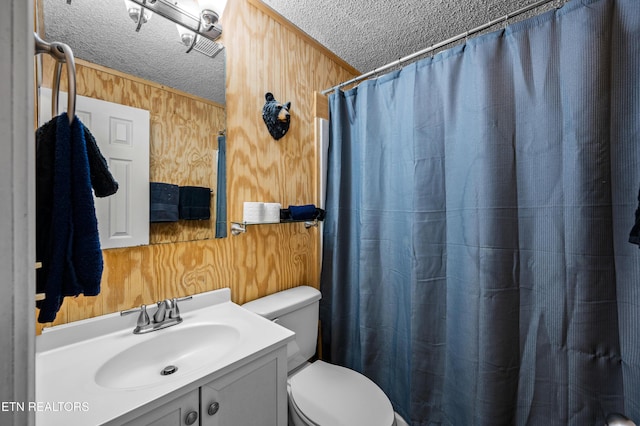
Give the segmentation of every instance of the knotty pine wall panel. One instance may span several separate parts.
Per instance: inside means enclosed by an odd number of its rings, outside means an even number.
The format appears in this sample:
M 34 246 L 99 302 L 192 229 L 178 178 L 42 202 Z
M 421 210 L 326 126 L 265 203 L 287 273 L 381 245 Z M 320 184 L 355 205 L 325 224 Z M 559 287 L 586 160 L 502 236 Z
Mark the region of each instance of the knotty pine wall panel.
M 314 177 L 317 161 L 314 136 L 314 93 L 358 75 L 357 71 L 286 21 L 258 0 L 236 0 L 228 3 L 223 20 L 224 33 L 223 37 L 227 58 L 227 101 L 226 108 L 228 221 L 242 221 L 243 201 L 279 202 L 284 206 L 319 202 Z M 67 298 L 54 324 L 59 324 L 152 303 L 161 299 L 182 296 L 227 287 L 231 289 L 232 300 L 240 304 L 280 290 L 306 284 L 318 287 L 318 244 L 320 236 L 317 228 L 306 229 L 302 223 L 250 226 L 245 234 L 225 238 L 186 242 L 176 242 L 121 249 L 104 250 L 105 269 L 103 274 L 101 295 L 94 297 Z M 165 176 L 192 176 L 182 162 L 195 157 L 193 153 L 167 162 L 159 161 L 160 152 L 174 152 L 178 149 L 167 135 L 211 130 L 216 133 L 221 122 L 215 117 L 209 117 L 197 100 L 187 100 L 173 93 L 162 93 L 162 88 L 145 85 L 138 81 L 95 71 L 93 75 L 79 66 L 79 94 L 98 97 L 109 95 L 108 100 L 147 109 L 160 108 L 156 118 L 152 112 L 151 145 L 151 178 L 160 180 Z M 292 101 L 291 126 L 286 136 L 278 141 L 271 138 L 262 120 L 261 113 L 265 92 L 272 92 L 280 102 Z M 190 119 L 174 120 L 170 112 L 189 108 Z

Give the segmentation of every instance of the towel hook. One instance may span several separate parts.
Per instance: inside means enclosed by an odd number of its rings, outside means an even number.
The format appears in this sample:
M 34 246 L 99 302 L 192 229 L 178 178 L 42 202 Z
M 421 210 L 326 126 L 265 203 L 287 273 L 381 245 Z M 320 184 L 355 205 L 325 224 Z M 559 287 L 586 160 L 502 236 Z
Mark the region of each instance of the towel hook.
M 58 42 L 53 42 L 49 43 L 42 40 L 34 31 L 35 43 L 35 54 L 46 53 L 52 56 L 56 61 L 56 65 L 53 82 L 52 99 L 52 116 L 58 116 L 58 102 L 60 87 L 60 83 L 62 68 L 62 63 L 66 63 L 67 67 L 68 94 L 67 103 L 67 112 L 70 125 L 73 121 L 75 116 L 76 94 L 76 83 L 75 62 L 72 50 L 68 45 Z

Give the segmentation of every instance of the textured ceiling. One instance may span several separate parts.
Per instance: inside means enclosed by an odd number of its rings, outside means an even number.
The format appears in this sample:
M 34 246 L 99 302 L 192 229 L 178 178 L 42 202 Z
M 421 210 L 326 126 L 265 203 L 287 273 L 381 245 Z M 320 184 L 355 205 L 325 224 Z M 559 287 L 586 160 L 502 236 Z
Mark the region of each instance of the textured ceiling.
M 529 5 L 534 4 L 537 0 L 409 0 L 395 2 L 383 0 L 347 0 L 343 1 L 327 0 L 263 0 L 268 5 L 361 72 L 364 73 L 477 27 Z M 514 22 L 561 5 L 567 0 L 554 0 L 547 4 L 508 22 Z
M 528 5 L 533 4 L 535 0 L 410 0 L 394 2 L 379 0 L 262 0 L 268 5 L 355 68 L 364 73 L 476 27 Z M 44 0 L 45 36 L 48 41 L 60 41 L 69 44 L 77 57 L 185 91 L 219 103 L 224 104 L 224 52 L 213 59 L 195 52 L 185 54 L 186 49 L 179 41 L 175 25 L 156 15 L 136 33 L 135 26 L 126 13 L 122 0 L 73 0 L 69 6 L 64 0 Z M 509 22 L 514 22 L 561 5 L 567 0 L 553 0 L 547 4 Z M 225 38 L 233 35 L 224 33 Z

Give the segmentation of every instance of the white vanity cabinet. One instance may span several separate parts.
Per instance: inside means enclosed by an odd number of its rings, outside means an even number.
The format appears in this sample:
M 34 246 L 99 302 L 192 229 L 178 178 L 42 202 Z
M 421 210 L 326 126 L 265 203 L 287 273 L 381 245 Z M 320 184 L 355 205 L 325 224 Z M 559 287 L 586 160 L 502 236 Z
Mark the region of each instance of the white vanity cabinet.
M 194 389 L 179 397 L 166 402 L 153 403 L 125 416 L 137 415 L 137 411 L 143 412 L 132 420 L 123 424 L 123 426 L 281 426 L 287 426 L 286 361 L 286 349 L 283 347 L 278 350 L 241 366 Z
M 284 365 L 284 381 L 278 375 L 279 366 L 276 359 L 263 359 L 235 371 L 221 378 L 200 387 L 200 398 L 201 426 L 224 426 L 228 425 L 259 426 L 277 425 L 287 426 L 286 415 L 286 365 Z

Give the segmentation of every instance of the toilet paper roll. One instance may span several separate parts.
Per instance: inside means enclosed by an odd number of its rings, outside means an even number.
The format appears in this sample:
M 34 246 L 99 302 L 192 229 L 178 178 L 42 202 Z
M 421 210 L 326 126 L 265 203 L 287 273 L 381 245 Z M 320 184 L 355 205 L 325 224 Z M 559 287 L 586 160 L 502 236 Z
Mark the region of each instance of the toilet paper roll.
M 263 223 L 264 219 L 264 202 L 244 202 L 243 207 L 243 221 L 246 223 Z
M 263 223 L 280 223 L 280 217 L 281 203 L 264 203 L 264 210 Z

